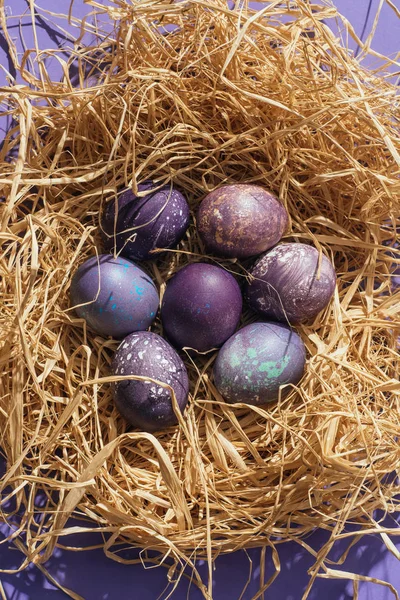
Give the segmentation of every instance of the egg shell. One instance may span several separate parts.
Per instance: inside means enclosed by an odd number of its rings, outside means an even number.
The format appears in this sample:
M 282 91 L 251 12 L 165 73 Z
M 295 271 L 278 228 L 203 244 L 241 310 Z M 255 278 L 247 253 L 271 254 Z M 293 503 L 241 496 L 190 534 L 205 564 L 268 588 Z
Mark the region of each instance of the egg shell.
M 225 343 L 219 352 L 214 367 L 214 379 L 216 387 L 225 400 L 231 403 L 241 402 L 253 405 L 264 404 L 278 399 L 280 386 L 287 384 L 298 384 L 304 372 L 306 355 L 304 344 L 298 334 L 285 325 L 278 323 L 259 322 L 248 325 L 237 332 Z M 290 391 L 289 385 L 286 389 L 282 389 L 282 395 Z
M 122 257 L 115 258 L 111 255 L 92 256 L 80 266 L 73 276 L 70 291 L 71 304 L 80 318 L 84 318 L 91 329 L 102 336 L 110 336 L 121 339 L 133 331 L 144 330 L 150 326 L 156 315 L 159 303 L 159 298 L 157 290 L 151 279 L 145 272 L 132 262 Z
M 204 263 L 192 263 L 183 268 L 168 282 L 163 298 L 161 310 L 161 316 L 165 334 L 172 343 L 179 348 L 188 347 L 200 352 L 204 352 L 219 346 L 234 333 L 239 321 L 242 307 L 242 298 L 239 286 L 234 277 L 222 268 Z
M 201 203 L 197 215 L 197 225 L 198 231 L 207 251 L 219 256 L 245 258 L 259 254 L 270 248 L 279 241 L 288 225 L 288 216 L 285 208 L 274 195 L 260 186 L 248 184 L 233 184 L 219 187 L 207 195 Z
M 174 391 L 179 408 L 183 412 L 188 400 L 189 382 L 186 367 L 176 351 L 160 336 L 151 332 L 135 332 L 126 337 L 121 343 L 117 350 L 112 363 L 112 374 L 118 376 L 134 375 L 150 378 L 145 380 L 121 380 L 113 384 L 113 393 L 115 404 L 122 415 L 131 425 L 145 431 L 152 432 L 176 425 L 178 421 L 173 408 L 170 390 L 155 383 L 150 380 L 156 380 L 170 385 Z
M 245 296 L 250 306 L 259 313 L 269 318 L 292 323 L 298 323 L 314 319 L 329 303 L 333 295 L 336 283 L 336 275 L 333 265 L 326 256 L 322 255 L 321 270 L 318 278 L 319 253 L 314 247 L 300 243 L 282 243 L 264 254 L 255 264 L 250 273 L 254 278 L 248 284 L 245 290 Z
M 101 225 L 105 249 L 110 252 L 123 255 L 132 260 L 146 260 L 157 257 L 157 253 L 151 253 L 155 248 L 171 248 L 177 245 L 184 235 L 189 225 L 190 217 L 190 210 L 185 198 L 177 189 L 166 186 L 152 192 L 154 184 L 149 181 L 138 186 L 139 192 L 150 192 L 142 197 L 135 196 L 132 190 L 128 189 L 120 195 L 117 201 L 117 215 L 115 198 L 107 204 L 103 213 Z

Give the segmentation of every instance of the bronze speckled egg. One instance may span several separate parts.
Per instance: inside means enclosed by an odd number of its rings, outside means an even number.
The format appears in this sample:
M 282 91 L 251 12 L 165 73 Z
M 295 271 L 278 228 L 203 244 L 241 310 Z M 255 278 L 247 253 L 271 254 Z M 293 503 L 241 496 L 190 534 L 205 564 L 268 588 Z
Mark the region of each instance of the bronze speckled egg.
M 219 187 L 207 195 L 200 205 L 197 216 L 197 225 L 198 231 L 207 251 L 218 256 L 236 258 L 244 258 L 260 254 L 279 242 L 288 225 L 288 217 L 286 209 L 274 195 L 260 186 L 249 184 L 233 184 Z

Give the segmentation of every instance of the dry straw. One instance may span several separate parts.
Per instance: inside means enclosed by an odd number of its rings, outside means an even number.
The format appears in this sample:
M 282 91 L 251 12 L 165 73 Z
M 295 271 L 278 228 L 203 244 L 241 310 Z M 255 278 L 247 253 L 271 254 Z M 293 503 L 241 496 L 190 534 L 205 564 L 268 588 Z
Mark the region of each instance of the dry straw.
M 210 568 L 217 554 L 255 546 L 272 547 L 276 576 L 279 571 L 278 543 L 293 539 L 315 555 L 306 597 L 316 577 L 353 579 L 356 598 L 359 581 L 367 578 L 338 570 L 327 556 L 336 540 L 348 537 L 350 545 L 366 534 L 375 534 L 398 557 L 390 535 L 397 530 L 383 527 L 375 509 L 394 515 L 399 511 L 397 474 L 400 460 L 399 359 L 396 345 L 400 294 L 390 289 L 394 263 L 400 264 L 400 255 L 387 253 L 387 244 L 395 241 L 400 209 L 400 174 L 399 108 L 395 88 L 386 77 L 365 70 L 340 44 L 323 20 L 335 17 L 343 30 L 356 37 L 350 26 L 329 6 L 300 1 L 267 3 L 256 13 L 241 5 L 230 11 L 222 0 L 198 0 L 169 3 L 152 0 L 137 3 L 115 0 L 106 10 L 116 29 L 94 48 L 74 47 L 70 63 L 77 60 L 81 83 L 70 82 L 68 64 L 54 51 L 65 72 L 62 82 L 50 81 L 43 62 L 48 52 L 28 50 L 20 64 L 2 12 L 2 21 L 13 58 L 27 84 L 0 89 L 2 107 L 13 115 L 15 124 L 1 150 L 1 315 L 1 368 L 0 444 L 7 457 L 7 472 L 2 480 L 4 521 L 6 501 L 13 497 L 21 515 L 18 544 L 27 557 L 21 568 L 31 561 L 41 566 L 57 545 L 68 546 L 69 534 L 99 526 L 105 535 L 104 552 L 119 562 L 121 545 L 157 550 L 170 570 L 172 582 L 187 564 L 206 598 L 212 598 L 211 581 L 203 585 L 194 566 L 195 558 L 208 558 Z M 339 279 L 332 305 L 312 324 L 298 328 L 308 350 L 308 367 L 301 385 L 284 400 L 262 408 L 226 405 L 213 385 L 211 371 L 215 353 L 186 359 L 191 379 L 191 403 L 179 428 L 156 436 L 128 430 L 111 403 L 109 364 L 119 342 L 94 336 L 69 309 L 68 291 L 72 273 L 83 260 L 99 250 L 98 214 L 101 207 L 125 185 L 134 188 L 149 176 L 160 183 L 173 182 L 187 194 L 193 210 L 208 191 L 226 182 L 255 182 L 277 193 L 291 215 L 290 233 L 284 239 L 310 242 L 334 261 Z M 181 248 L 145 265 L 163 292 L 166 280 L 185 263 L 198 259 L 202 251 L 193 224 Z M 319 526 L 330 532 L 329 542 L 315 554 L 303 537 Z M 249 264 L 226 260 L 219 263 L 244 280 Z M 70 528 L 70 514 L 89 519 L 86 527 Z M 37 77 L 27 72 L 26 66 L 33 58 L 40 70 Z M 33 502 L 39 491 L 46 496 L 44 511 Z M 105 10 L 93 0 L 86 3 L 96 11 Z M 344 530 L 346 521 L 355 524 L 351 535 Z M 270 582 L 261 581 L 259 597 Z M 256 319 L 246 311 L 243 323 Z M 395 19 L 400 12 L 389 2 Z M 162 331 L 158 320 L 153 331 Z M 15 159 L 6 158 L 14 148 Z

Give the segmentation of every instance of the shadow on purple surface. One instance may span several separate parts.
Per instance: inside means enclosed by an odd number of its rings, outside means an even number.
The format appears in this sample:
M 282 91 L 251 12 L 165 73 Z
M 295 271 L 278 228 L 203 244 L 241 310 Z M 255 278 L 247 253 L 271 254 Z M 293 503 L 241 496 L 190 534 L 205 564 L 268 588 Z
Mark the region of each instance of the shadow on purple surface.
M 46 567 L 56 580 L 78 593 L 86 600 L 116 600 L 120 598 L 136 600 L 154 600 L 160 596 L 164 599 L 173 586 L 167 587 L 166 569 L 162 568 L 144 570 L 141 565 L 127 566 L 112 562 L 99 550 L 82 553 L 57 549 Z M 241 600 L 250 600 L 259 590 L 259 551 L 254 549 L 247 553 L 239 552 L 218 558 L 213 584 L 214 600 L 234 600 L 239 597 L 249 575 L 251 560 L 253 564 L 251 580 Z M 278 579 L 266 593 L 266 599 L 299 600 L 308 584 L 307 570 L 314 560 L 304 551 L 293 544 L 284 544 L 279 551 L 282 563 L 282 571 Z M 13 588 L 12 600 L 20 600 L 42 598 L 51 600 L 66 597 L 63 593 L 55 589 L 34 566 L 17 575 L 1 575 L 2 582 Z M 383 560 L 384 554 L 381 541 L 377 540 L 372 544 L 370 539 L 365 543 L 361 543 L 351 553 L 346 563 L 346 569 L 368 575 L 372 566 Z M 353 598 L 352 584 L 345 580 L 338 580 L 327 582 L 319 579 L 310 593 L 309 600 L 319 600 L 323 593 L 328 598 L 338 600 L 349 600 Z M 186 580 L 182 580 L 177 589 L 172 595 L 172 599 L 202 600 L 201 592 Z M 14 569 L 19 563 L 20 553 L 0 546 L 0 562 L 2 569 Z M 381 595 L 376 586 L 369 585 L 362 597 L 366 599 L 390 598 Z M 380 576 L 390 581 L 391 575 L 389 564 Z M 205 580 L 207 568 L 204 563 L 198 563 L 199 571 Z M 321 546 L 321 531 L 313 535 L 315 546 Z M 338 546 L 330 558 L 338 558 L 345 548 Z M 267 556 L 267 577 L 272 573 L 270 552 Z M 138 553 L 130 551 L 125 557 L 137 557 Z
M 162 567 L 143 568 L 142 564 L 132 565 L 123 565 L 108 559 L 100 548 L 82 553 L 56 548 L 52 557 L 45 565 L 50 574 L 61 584 L 79 594 L 86 600 L 153 600 L 166 597 L 174 585 L 168 585 L 167 570 Z M 217 558 L 213 579 L 214 600 L 237 600 L 248 580 L 249 584 L 241 600 L 249 600 L 259 591 L 260 577 L 260 550 L 252 549 L 247 552 L 241 551 Z M 277 547 L 281 562 L 281 573 L 265 595 L 265 600 L 300 600 L 309 582 L 308 570 L 315 560 L 305 550 L 295 543 L 286 543 Z M 336 568 L 393 582 L 393 569 L 398 568 L 397 561 L 386 549 L 379 536 L 369 535 L 351 549 L 344 565 Z M 34 565 L 20 573 L 1 573 L 0 577 L 9 600 L 56 600 L 67 597 L 63 592 L 54 587 Z M 323 594 L 327 600 L 351 600 L 353 596 L 353 584 L 347 580 L 327 580 L 318 579 L 311 592 L 308 600 L 319 600 Z M 0 527 L 0 569 L 5 570 L 16 570 L 23 561 L 22 553 L 4 541 L 9 530 L 4 525 Z M 172 600 L 203 600 L 200 590 L 183 577 L 172 596 Z M 59 540 L 70 547 L 95 545 L 101 542 L 101 533 L 71 534 Z M 360 585 L 360 599 L 365 600 L 388 600 L 393 597 L 388 590 L 370 583 Z M 318 530 L 307 538 L 307 543 L 314 549 L 321 548 L 330 536 L 326 531 Z M 329 556 L 330 560 L 337 561 L 346 549 L 350 540 L 342 540 L 335 545 Z M 266 559 L 266 580 L 274 573 L 271 553 L 268 549 Z M 122 550 L 119 554 L 129 560 L 139 557 L 139 550 Z M 197 565 L 203 581 L 207 581 L 207 564 L 203 561 L 198 561 Z M 393 528 L 399 525 L 400 515 L 397 521 L 392 517 L 386 517 L 385 525 Z M 86 521 L 76 520 L 70 520 L 69 525 L 92 526 Z M 0 478 L 5 474 L 5 461 L 0 456 Z M 44 505 L 41 498 L 35 503 L 39 508 Z M 2 507 L 5 512 L 13 507 L 9 504 Z M 383 513 L 376 513 L 376 519 L 383 518 Z M 355 527 L 350 525 L 346 531 L 354 531 Z M 400 528 L 398 546 L 400 548 Z
M 14 574 L 0 574 L 0 579 L 4 587 L 8 600 L 60 600 L 69 597 L 52 585 L 41 572 L 40 570 L 33 566 L 31 566 L 23 572 Z M 18 550 L 7 549 L 2 545 L 0 548 L 0 563 L 1 569 L 8 570 L 12 570 L 18 568 L 21 562 L 21 554 Z M 0 540 L 5 539 L 0 536 Z

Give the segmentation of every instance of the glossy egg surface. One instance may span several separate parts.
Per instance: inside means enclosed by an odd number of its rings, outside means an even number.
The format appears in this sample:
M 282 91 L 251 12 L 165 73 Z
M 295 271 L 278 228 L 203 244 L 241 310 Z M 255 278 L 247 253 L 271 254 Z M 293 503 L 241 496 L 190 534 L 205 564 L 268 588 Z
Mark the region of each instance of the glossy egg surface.
M 260 186 L 245 184 L 233 184 L 219 187 L 207 195 L 201 203 L 197 215 L 197 225 L 198 231 L 207 251 L 218 256 L 244 258 L 259 254 L 270 248 L 279 241 L 288 225 L 288 217 L 286 209 L 274 195 Z
M 159 303 L 159 298 L 157 290 L 151 278 L 139 267 L 128 259 L 121 257 L 114 258 L 111 254 L 90 257 L 76 271 L 71 282 L 70 295 L 71 303 L 79 317 L 84 318 L 90 328 L 98 334 L 118 338 L 124 337 L 133 331 L 144 330 L 150 326 L 156 315 Z
M 304 372 L 306 355 L 304 344 L 299 336 L 295 331 L 280 323 L 258 322 L 246 326 L 233 335 L 223 346 L 219 352 L 214 367 L 214 379 L 216 387 L 225 400 L 231 403 L 241 402 L 254 405 L 264 404 L 278 399 L 280 386 L 287 384 L 298 384 Z
M 123 255 L 132 260 L 146 260 L 157 257 L 157 253 L 152 252 L 156 249 L 171 248 L 176 246 L 183 237 L 189 225 L 190 215 L 189 207 L 183 194 L 176 189 L 168 186 L 152 191 L 155 186 L 149 181 L 138 186 L 139 192 L 149 192 L 142 196 L 135 196 L 132 190 L 128 189 L 121 194 L 115 202 L 114 198 L 107 204 L 103 213 L 101 225 L 104 244 L 105 249 L 110 252 Z
M 179 270 L 167 284 L 162 303 L 161 316 L 165 334 L 170 341 L 177 347 L 181 348 L 185 347 L 204 352 L 219 346 L 234 333 L 240 318 L 242 306 L 242 296 L 238 283 L 232 275 L 220 267 L 204 263 L 192 263 Z
M 121 343 L 117 350 L 112 363 L 112 374 L 121 376 L 132 375 L 147 378 L 143 380 L 121 380 L 112 385 L 115 404 L 122 415 L 131 425 L 145 431 L 150 432 L 160 430 L 177 424 L 177 418 L 173 408 L 170 390 L 155 382 L 161 382 L 169 385 L 174 391 L 179 408 L 183 412 L 188 400 L 189 383 L 186 367 L 176 351 L 160 336 L 151 332 L 135 332 L 126 337 Z
M 259 313 L 266 317 L 291 323 L 298 323 L 313 319 L 328 305 L 333 295 L 336 283 L 336 275 L 333 265 L 326 256 L 322 255 L 321 266 L 319 272 L 319 252 L 312 246 L 300 243 L 282 243 L 269 251 L 259 259 L 250 271 L 252 278 L 245 290 L 245 296 L 250 306 Z

